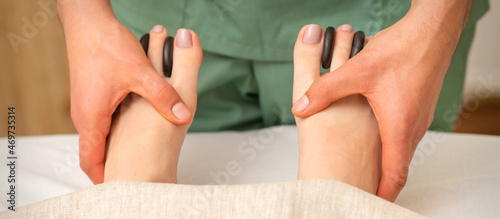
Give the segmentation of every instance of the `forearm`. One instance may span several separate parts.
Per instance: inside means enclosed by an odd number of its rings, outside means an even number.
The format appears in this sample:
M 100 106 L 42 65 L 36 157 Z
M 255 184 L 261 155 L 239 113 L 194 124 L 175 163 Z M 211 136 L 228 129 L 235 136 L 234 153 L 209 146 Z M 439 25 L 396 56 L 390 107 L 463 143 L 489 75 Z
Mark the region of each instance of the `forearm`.
M 80 33 L 85 32 L 91 30 L 96 30 L 96 27 L 105 26 L 109 24 L 117 23 L 117 20 L 113 13 L 111 5 L 110 0 L 58 0 L 57 4 L 58 8 L 59 15 L 66 35 L 73 35 L 74 32 Z M 88 32 L 85 34 L 91 34 L 94 32 Z
M 77 72 L 77 70 L 85 67 L 80 65 L 74 65 L 77 63 L 88 65 L 95 62 L 90 60 L 82 63 L 82 59 L 94 57 L 98 53 L 102 52 L 103 47 L 108 46 L 110 41 L 116 40 L 119 36 L 123 35 L 123 27 L 116 18 L 112 10 L 110 0 L 58 0 L 58 11 L 64 31 L 69 63 L 70 63 L 70 73 Z M 107 48 L 114 51 L 117 48 Z
M 423 22 L 427 29 L 437 34 L 435 35 L 443 36 L 436 39 L 442 44 L 448 44 L 452 47 L 455 48 L 458 41 L 463 30 L 464 29 L 468 19 L 470 9 L 472 4 L 472 0 L 413 0 L 412 3 L 411 8 L 408 15 L 419 18 L 420 22 Z

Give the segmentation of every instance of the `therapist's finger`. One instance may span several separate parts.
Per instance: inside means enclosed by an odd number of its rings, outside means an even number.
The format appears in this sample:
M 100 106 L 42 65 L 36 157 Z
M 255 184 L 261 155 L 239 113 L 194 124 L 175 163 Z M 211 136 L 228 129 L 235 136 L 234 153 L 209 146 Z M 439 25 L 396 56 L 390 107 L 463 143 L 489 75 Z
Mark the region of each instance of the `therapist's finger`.
M 87 130 L 80 132 L 79 141 L 79 150 L 80 168 L 84 171 L 94 184 L 103 183 L 104 177 L 104 160 L 106 139 L 101 130 L 94 129 L 96 130 Z
M 369 70 L 367 66 L 370 64 L 364 65 L 360 64 L 369 61 L 364 59 L 359 55 L 357 55 L 336 70 L 325 75 L 313 82 L 312 84 L 306 93 L 299 101 L 295 102 L 292 109 L 292 113 L 296 116 L 301 117 L 307 117 L 316 113 L 322 110 L 337 100 L 350 95 L 363 93 L 370 84 L 370 80 L 363 78 Z
M 126 92 L 113 93 L 108 87 L 100 90 L 96 89 L 87 89 L 85 95 L 81 95 L 77 97 L 72 97 L 71 116 L 75 122 L 75 126 L 79 133 L 79 147 L 80 167 L 95 184 L 102 183 L 104 176 L 105 148 L 106 140 L 111 124 L 111 117 L 117 105 L 125 97 Z M 78 86 L 74 89 L 80 89 Z M 102 87 L 97 85 L 95 87 Z
M 412 125 L 411 119 L 417 117 L 414 113 L 402 112 L 392 108 L 399 108 L 396 106 L 379 106 L 374 103 L 374 113 L 377 118 L 382 144 L 382 172 L 378 190 L 377 192 L 377 196 L 393 202 L 405 185 L 407 180 L 410 162 L 413 155 L 413 152 L 420 139 L 420 135 L 424 134 L 425 130 L 417 136 L 415 136 L 415 129 L 418 125 L 416 124 Z
M 298 101 L 300 97 L 304 94 L 313 82 L 320 77 L 320 67 L 323 44 L 323 30 L 319 25 L 311 24 L 302 28 L 298 35 L 294 49 L 294 75 L 293 98 L 293 102 Z
M 410 146 L 407 146 L 407 142 L 387 142 L 387 143 L 382 140 L 384 143 L 382 147 L 382 174 L 381 179 L 377 193 L 377 197 L 378 196 L 394 203 L 400 192 L 406 184 L 409 171 L 410 160 L 411 160 Z
M 184 125 L 190 123 L 192 120 L 192 114 L 174 88 L 150 65 L 141 68 L 142 72 L 138 72 L 129 78 L 126 78 L 126 82 L 130 90 L 148 100 L 157 111 L 161 115 L 172 123 L 178 125 Z

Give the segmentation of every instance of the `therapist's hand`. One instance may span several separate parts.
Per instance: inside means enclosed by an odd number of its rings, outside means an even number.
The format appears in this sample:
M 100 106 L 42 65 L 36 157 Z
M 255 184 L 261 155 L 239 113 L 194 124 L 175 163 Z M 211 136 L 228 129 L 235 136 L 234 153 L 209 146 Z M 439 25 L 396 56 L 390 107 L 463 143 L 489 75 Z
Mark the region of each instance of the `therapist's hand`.
M 113 112 L 128 93 L 133 92 L 138 94 L 148 100 L 158 112 L 171 122 L 178 125 L 188 124 L 192 119 L 192 114 L 183 102 L 175 90 L 156 72 L 148 59 L 136 37 L 116 19 L 112 11 L 109 1 L 95 0 L 73 0 L 69 1 L 59 0 L 58 5 L 59 13 L 63 24 L 66 40 L 70 70 L 71 94 L 71 115 L 76 128 L 80 135 L 79 143 L 80 159 L 80 165 L 82 169 L 94 183 L 102 183 L 104 174 L 105 152 L 106 138 L 109 132 Z
M 397 23 L 375 35 L 363 50 L 340 68 L 315 81 L 303 97 L 293 105 L 292 112 L 299 117 L 306 117 L 320 111 L 338 99 L 354 94 L 361 94 L 365 96 L 373 110 L 378 122 L 382 143 L 382 176 L 377 195 L 390 201 L 394 201 L 406 183 L 410 162 L 417 146 L 431 123 L 443 81 L 466 19 L 469 5 L 463 1 L 449 0 L 421 0 L 412 2 L 412 7 L 407 15 Z

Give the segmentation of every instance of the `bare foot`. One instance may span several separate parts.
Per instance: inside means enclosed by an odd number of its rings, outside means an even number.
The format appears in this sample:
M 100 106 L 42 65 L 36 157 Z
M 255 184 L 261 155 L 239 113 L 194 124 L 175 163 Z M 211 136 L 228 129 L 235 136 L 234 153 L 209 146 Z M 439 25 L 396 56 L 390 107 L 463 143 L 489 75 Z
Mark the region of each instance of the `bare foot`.
M 182 126 L 176 126 L 160 115 L 147 100 L 135 94 L 131 94 L 121 103 L 119 112 L 114 116 L 110 133 L 108 137 L 104 181 L 123 180 L 157 182 L 176 183 L 177 167 L 178 159 L 181 147 L 190 124 Z M 185 29 L 179 29 L 174 41 L 173 68 L 171 78 L 165 78 L 176 90 L 192 113 L 196 111 L 198 70 L 202 59 L 202 52 L 198 37 L 193 31 Z M 158 73 L 163 75 L 162 62 L 164 41 L 168 35 L 167 31 L 164 27 L 161 32 L 150 31 L 150 40 L 148 52 L 148 56 Z
M 376 119 L 366 99 L 360 95 L 351 95 L 332 104 L 324 110 L 307 118 L 295 118 L 297 123 L 299 139 L 299 164 L 298 179 L 313 179 L 324 178 L 335 179 L 357 187 L 373 194 L 377 192 L 381 169 L 381 142 Z M 318 25 L 308 25 L 300 31 L 294 50 L 294 82 L 293 99 L 294 103 L 303 96 L 314 80 L 320 78 L 320 63 L 323 41 L 323 32 Z M 333 57 L 330 71 L 334 71 L 348 61 L 354 33 L 350 25 L 342 25 L 336 32 Z

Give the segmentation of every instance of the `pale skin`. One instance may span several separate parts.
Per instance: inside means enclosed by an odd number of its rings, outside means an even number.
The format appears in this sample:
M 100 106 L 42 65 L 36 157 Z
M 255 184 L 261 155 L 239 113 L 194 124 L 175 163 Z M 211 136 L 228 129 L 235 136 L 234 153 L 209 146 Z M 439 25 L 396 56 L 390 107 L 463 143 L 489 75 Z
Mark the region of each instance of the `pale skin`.
M 466 23 L 472 1 L 460 0 L 414 0 L 410 9 L 406 16 L 392 26 L 376 34 L 370 43 L 358 55 L 336 70 L 314 82 L 304 95 L 295 102 L 292 111 L 295 116 L 305 118 L 321 111 L 334 102 L 349 95 L 360 94 L 366 98 L 373 111 L 378 123 L 382 144 L 382 175 L 377 195 L 390 201 L 394 201 L 406 183 L 410 163 L 417 146 L 431 123 L 444 78 L 463 29 Z
M 335 179 L 375 194 L 377 190 L 380 177 L 380 140 L 377 123 L 372 111 L 365 98 L 360 95 L 352 95 L 332 104 L 322 112 L 304 119 L 296 117 L 299 137 L 299 160 L 298 179 Z M 125 180 L 171 183 L 176 183 L 177 164 L 182 143 L 189 125 L 178 126 L 161 117 L 150 103 L 140 96 L 134 94 L 124 100 L 117 115 L 114 117 L 108 143 L 104 181 Z M 320 60 L 324 33 L 318 25 L 308 25 L 300 30 L 294 52 L 294 99 L 300 98 L 314 81 L 320 77 Z M 193 48 L 174 48 L 174 70 L 170 79 L 166 79 L 176 90 L 194 113 L 196 106 L 196 83 L 198 68 L 202 58 L 201 48 L 195 33 L 191 31 Z M 342 66 L 348 59 L 354 31 L 348 24 L 337 30 L 337 39 L 334 45 L 334 55 L 332 61 L 332 70 Z M 161 47 L 166 36 L 166 29 L 161 33 L 150 32 L 149 58 L 157 71 L 161 75 Z M 304 34 L 314 28 L 320 28 L 314 37 L 318 40 L 314 44 L 303 43 Z M 184 60 L 195 60 L 195 65 Z M 174 44 L 180 39 L 177 35 Z
M 406 182 L 409 164 L 418 143 L 429 126 L 446 71 L 468 16 L 471 0 L 414 0 L 408 14 L 399 22 L 377 34 L 369 45 L 357 56 L 330 74 L 315 81 L 305 93 L 307 104 L 295 102 L 292 112 L 298 117 L 304 118 L 315 114 L 341 98 L 354 94 L 360 94 L 365 96 L 377 119 L 382 142 L 382 175 L 377 195 L 393 202 Z M 109 0 L 58 0 L 58 7 L 61 20 L 65 31 L 71 79 L 71 113 L 74 124 L 80 134 L 80 166 L 94 183 L 102 183 L 104 179 L 105 145 L 111 124 L 111 117 L 116 107 L 129 93 L 133 92 L 147 99 L 164 118 L 176 125 L 185 125 L 191 122 L 194 114 L 175 90 L 159 76 L 143 52 L 137 40 L 128 29 L 119 22 L 113 14 Z

